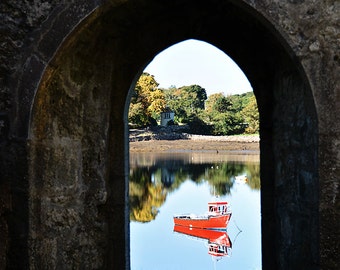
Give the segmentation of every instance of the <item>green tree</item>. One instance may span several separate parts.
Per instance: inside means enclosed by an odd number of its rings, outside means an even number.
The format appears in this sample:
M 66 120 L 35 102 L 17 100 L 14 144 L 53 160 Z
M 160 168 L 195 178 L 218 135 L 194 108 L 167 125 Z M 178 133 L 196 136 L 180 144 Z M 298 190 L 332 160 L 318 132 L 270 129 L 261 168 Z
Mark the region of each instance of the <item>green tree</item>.
M 243 110 L 243 108 L 247 106 L 251 99 L 254 95 L 253 92 L 249 92 L 245 93 L 239 94 L 229 96 L 230 100 L 231 100 L 232 106 L 231 110 L 234 110 L 235 112 L 239 112 Z
M 175 118 L 176 122 L 182 122 L 186 117 L 186 113 L 184 109 L 183 108 L 183 101 L 181 97 L 181 91 L 178 89 L 174 87 L 169 87 L 171 88 L 167 89 L 164 90 L 167 107 L 171 109 L 175 114 Z
M 205 114 L 201 114 L 205 122 L 209 123 L 212 127 L 212 131 L 214 135 L 226 135 L 241 134 L 245 132 L 247 126 L 247 133 L 254 133 L 258 132 L 259 116 L 253 91 L 239 95 L 234 95 L 226 96 L 222 93 L 213 94 L 207 99 Z
M 246 107 L 242 110 L 241 114 L 243 115 L 245 122 L 247 125 L 246 130 L 245 128 L 245 133 L 251 134 L 258 133 L 259 131 L 259 113 L 255 96 L 254 95 L 250 98 L 249 102 Z
M 243 123 L 243 119 L 240 115 L 239 113 L 229 112 L 225 112 L 227 113 L 221 113 L 215 114 L 212 120 L 213 132 L 214 135 L 230 135 L 241 134 L 243 133 L 245 128 Z
M 146 125 L 148 122 L 148 116 L 145 112 L 145 108 L 144 108 L 142 103 L 130 103 L 129 112 L 129 117 L 128 115 L 129 121 L 129 122 L 137 125 L 140 126 Z
M 222 97 L 224 97 L 224 94 L 222 93 L 214 93 L 216 94 L 212 94 L 207 98 L 205 106 L 205 110 L 208 114 L 213 112 L 214 110 L 215 112 L 215 105 L 216 101 Z
M 198 85 L 192 85 L 190 86 L 184 86 L 177 89 L 173 87 L 165 91 L 166 102 L 168 107 L 175 112 L 175 119 L 179 122 L 187 122 L 194 117 L 198 115 L 200 111 L 204 110 L 205 102 L 207 98 L 205 89 Z
M 133 96 L 132 96 L 130 105 L 128 118 L 130 122 L 139 126 L 144 126 L 150 124 L 152 118 L 158 117 L 165 108 L 166 104 L 164 92 L 158 88 L 158 84 L 153 75 L 147 73 L 143 73 L 137 82 L 135 87 Z
M 212 133 L 215 135 L 226 135 L 239 134 L 243 132 L 244 130 L 243 124 L 243 120 L 241 116 L 237 110 L 235 110 L 233 102 L 233 96 L 225 96 L 221 93 L 210 95 L 207 101 L 206 117 L 206 121 L 208 121 L 212 127 Z
M 201 109 L 202 111 L 205 107 L 205 101 L 207 100 L 207 96 L 206 91 L 205 89 L 198 85 L 193 85 L 189 86 L 185 86 L 179 89 L 183 90 L 182 91 L 184 96 L 185 96 L 188 98 L 188 102 L 190 106 L 193 110 Z
M 232 107 L 232 103 L 233 104 L 230 98 L 228 97 L 221 96 L 221 97 L 217 99 L 213 107 L 215 111 L 219 112 L 220 113 L 224 113 L 230 111 L 231 111 Z

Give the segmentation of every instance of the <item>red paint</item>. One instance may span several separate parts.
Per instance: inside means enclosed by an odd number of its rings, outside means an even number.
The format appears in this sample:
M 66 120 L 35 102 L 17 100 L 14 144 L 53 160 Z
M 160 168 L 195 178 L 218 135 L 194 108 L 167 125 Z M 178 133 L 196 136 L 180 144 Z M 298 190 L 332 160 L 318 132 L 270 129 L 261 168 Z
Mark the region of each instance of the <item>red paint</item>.
M 228 202 L 209 202 L 208 205 L 208 211 L 206 214 L 198 215 L 192 214 L 188 214 L 178 215 L 174 216 L 174 224 L 180 226 L 184 226 L 192 228 L 210 229 L 211 228 L 215 229 L 217 228 L 224 229 L 226 228 L 231 217 L 231 211 Z

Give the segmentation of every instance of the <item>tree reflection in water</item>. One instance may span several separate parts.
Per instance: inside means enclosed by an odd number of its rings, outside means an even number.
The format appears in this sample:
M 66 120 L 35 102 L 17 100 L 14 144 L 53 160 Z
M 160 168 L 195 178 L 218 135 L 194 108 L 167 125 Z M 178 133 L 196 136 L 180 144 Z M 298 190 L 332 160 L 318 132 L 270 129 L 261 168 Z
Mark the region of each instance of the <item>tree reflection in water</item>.
M 178 189 L 187 180 L 192 181 L 198 184 L 205 182 L 209 184 L 211 195 L 220 196 L 229 194 L 231 189 L 235 183 L 235 177 L 244 174 L 247 178 L 246 184 L 252 189 L 260 190 L 260 175 L 258 159 L 258 155 L 253 155 L 253 158 L 247 157 L 247 163 L 241 160 L 243 155 L 224 155 L 220 154 L 210 155 L 203 153 L 199 154 L 195 153 L 169 154 L 161 153 L 157 154 L 149 153 L 131 153 L 130 160 L 130 179 L 129 183 L 130 213 L 130 221 L 147 222 L 155 219 L 159 209 L 164 203 L 168 194 Z

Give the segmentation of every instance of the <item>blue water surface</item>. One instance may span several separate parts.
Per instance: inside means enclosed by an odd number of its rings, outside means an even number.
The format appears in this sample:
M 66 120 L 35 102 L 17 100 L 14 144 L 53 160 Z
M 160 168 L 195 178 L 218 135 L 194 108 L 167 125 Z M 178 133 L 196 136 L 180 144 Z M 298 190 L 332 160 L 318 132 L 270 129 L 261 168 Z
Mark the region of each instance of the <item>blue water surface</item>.
M 203 181 L 197 183 L 188 178 L 175 190 L 167 195 L 165 201 L 158 210 L 159 211 L 155 219 L 149 222 L 144 223 L 133 221 L 130 222 L 130 238 L 131 270 L 188 269 L 261 269 L 261 226 L 260 189 L 251 189 L 247 183 L 234 183 L 227 195 L 221 196 L 217 200 L 226 200 L 231 204 L 232 210 L 232 217 L 227 228 L 227 232 L 232 242 L 232 249 L 231 256 L 225 257 L 218 261 L 213 256 L 209 255 L 206 241 L 181 234 L 173 232 L 173 215 L 183 213 L 204 213 L 207 209 L 207 203 L 216 199 L 212 193 L 211 187 L 207 181 Z

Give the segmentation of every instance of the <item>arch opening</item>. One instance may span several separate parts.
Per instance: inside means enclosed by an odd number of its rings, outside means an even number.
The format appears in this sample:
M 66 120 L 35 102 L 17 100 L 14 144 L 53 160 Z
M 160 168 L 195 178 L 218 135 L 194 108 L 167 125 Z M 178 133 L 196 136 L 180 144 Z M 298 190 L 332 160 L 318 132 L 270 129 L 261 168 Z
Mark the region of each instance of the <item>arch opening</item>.
M 209 267 L 214 260 L 220 267 L 243 268 L 247 266 L 256 269 L 261 269 L 261 252 L 259 151 L 257 143 L 234 142 L 232 147 L 229 142 L 218 143 L 221 139 L 210 135 L 245 134 L 245 122 L 249 123 L 247 132 L 257 129 L 245 115 L 252 108 L 251 116 L 258 115 L 257 106 L 245 108 L 254 97 L 250 85 L 245 76 L 227 55 L 210 44 L 196 40 L 188 40 L 176 44 L 157 55 L 139 77 L 129 111 L 130 145 L 130 178 L 129 182 L 130 218 L 130 248 L 132 269 L 172 267 L 196 268 Z M 215 240 L 211 230 L 189 230 L 173 225 L 172 215 L 182 213 L 204 214 L 207 201 L 228 201 L 233 213 L 226 232 L 220 232 L 220 240 Z M 164 100 L 164 111 L 173 113 L 172 121 L 168 124 L 158 116 L 170 113 L 160 113 L 152 104 L 158 104 Z M 186 134 L 201 134 L 208 135 L 203 142 L 203 136 L 199 135 L 200 140 L 184 139 Z M 234 247 L 247 255 L 247 259 L 238 260 L 237 254 L 232 255 Z M 212 248 L 218 246 L 223 253 L 218 256 L 205 248 L 208 244 Z M 154 119 L 146 123 L 142 122 L 143 115 L 148 115 Z M 252 207 L 242 208 L 252 197 Z M 217 99 L 229 105 L 217 107 Z M 241 230 L 247 232 L 246 238 L 240 236 Z M 203 107 L 198 96 L 206 100 Z M 257 139 L 254 135 L 241 138 Z M 166 257 L 163 249 L 166 242 Z M 190 95 L 192 89 L 197 95 Z M 238 77 L 231 81 L 230 76 Z M 156 95 L 160 100 L 153 100 Z M 194 245 L 191 240 L 198 240 Z M 144 110 L 138 111 L 142 106 Z
M 35 98 L 31 118 L 29 151 L 30 155 L 29 190 L 29 234 L 30 264 L 35 267 L 68 265 L 97 268 L 129 268 L 128 154 L 127 105 L 131 92 L 129 90 L 152 57 L 172 44 L 190 38 L 204 40 L 226 52 L 236 61 L 249 77 L 257 99 L 260 115 L 261 157 L 261 186 L 263 269 L 300 269 L 307 266 L 312 270 L 318 263 L 318 227 L 317 124 L 315 107 L 310 87 L 296 59 L 292 59 L 287 43 L 274 32 L 270 23 L 249 7 L 221 1 L 207 7 L 204 3 L 194 3 L 187 0 L 180 8 L 173 3 L 151 6 L 142 14 L 130 3 L 123 4 L 119 8 L 104 6 L 101 11 L 93 14 L 88 24 L 84 23 L 77 28 L 59 50 L 45 71 Z M 161 21 L 155 14 L 164 14 Z M 185 9 L 188 3 L 192 4 L 190 10 Z

